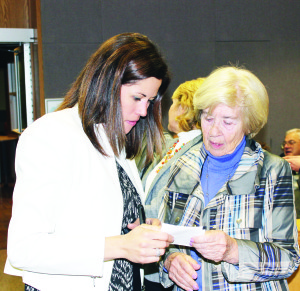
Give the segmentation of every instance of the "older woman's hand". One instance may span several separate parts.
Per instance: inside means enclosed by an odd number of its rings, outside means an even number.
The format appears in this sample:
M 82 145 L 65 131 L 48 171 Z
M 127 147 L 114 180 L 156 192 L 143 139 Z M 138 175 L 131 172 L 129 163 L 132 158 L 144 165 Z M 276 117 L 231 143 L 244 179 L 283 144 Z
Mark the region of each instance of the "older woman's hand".
M 197 284 L 194 280 L 197 278 L 197 274 L 195 270 L 200 269 L 200 266 L 194 259 L 187 255 L 179 252 L 177 252 L 169 255 L 165 261 L 164 266 L 168 271 L 169 277 L 174 283 L 180 287 L 185 290 L 198 290 L 199 288 Z
M 191 246 L 195 248 L 204 258 L 217 262 L 224 261 L 233 264 L 238 264 L 239 260 L 238 247 L 236 240 L 232 238 L 224 232 L 219 230 L 210 230 L 205 232 L 205 235 L 193 237 L 191 240 Z

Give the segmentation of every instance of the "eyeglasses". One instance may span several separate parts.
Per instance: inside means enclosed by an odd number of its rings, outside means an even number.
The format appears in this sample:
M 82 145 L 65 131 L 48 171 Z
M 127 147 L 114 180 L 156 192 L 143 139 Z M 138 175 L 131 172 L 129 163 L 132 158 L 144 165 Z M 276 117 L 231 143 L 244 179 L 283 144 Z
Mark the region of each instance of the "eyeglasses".
M 286 142 L 285 140 L 281 145 L 281 149 L 284 149 L 285 145 L 293 146 L 296 142 L 297 144 L 297 142 L 293 140 L 290 140 Z

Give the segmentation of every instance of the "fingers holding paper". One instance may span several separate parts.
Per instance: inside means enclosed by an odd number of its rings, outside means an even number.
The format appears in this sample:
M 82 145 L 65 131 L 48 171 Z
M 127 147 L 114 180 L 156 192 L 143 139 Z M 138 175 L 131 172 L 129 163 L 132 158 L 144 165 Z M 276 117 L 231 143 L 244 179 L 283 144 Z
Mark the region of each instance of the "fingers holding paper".
M 238 248 L 237 241 L 224 232 L 219 230 L 210 230 L 206 231 L 204 235 L 191 237 L 190 245 L 196 249 L 204 258 L 217 262 L 224 261 L 233 264 L 238 264 L 239 260 Z
M 177 252 L 169 255 L 166 260 L 164 264 L 165 267 L 168 271 L 170 279 L 176 284 L 180 287 L 185 290 L 198 290 L 199 288 L 195 280 L 197 276 L 196 270 L 200 269 L 200 266 L 194 259 L 187 255 L 179 252 Z
M 135 228 L 130 232 L 124 236 L 124 242 L 123 247 L 126 251 L 126 256 L 124 257 L 131 261 L 140 263 L 144 264 L 158 261 L 160 256 L 162 256 L 165 252 L 165 250 L 173 240 L 172 236 L 160 231 L 160 227 L 144 224 Z
M 104 260 L 107 261 L 112 259 L 123 258 L 135 263 L 139 263 L 144 264 L 151 263 L 159 261 L 160 257 L 165 253 L 165 250 L 174 239 L 172 236 L 167 233 L 160 231 L 160 227 L 146 224 L 142 224 L 134 227 L 131 231 L 124 235 L 120 235 L 112 237 L 106 237 L 105 242 L 105 251 Z

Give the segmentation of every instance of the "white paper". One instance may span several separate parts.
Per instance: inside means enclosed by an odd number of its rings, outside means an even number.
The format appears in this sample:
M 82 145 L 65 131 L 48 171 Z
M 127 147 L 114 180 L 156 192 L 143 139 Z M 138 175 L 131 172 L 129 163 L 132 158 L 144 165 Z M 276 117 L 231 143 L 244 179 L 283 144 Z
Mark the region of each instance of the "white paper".
M 161 231 L 169 234 L 173 236 L 175 241 L 171 244 L 174 244 L 184 246 L 190 246 L 190 242 L 191 238 L 195 236 L 204 235 L 205 231 L 202 226 L 196 227 L 179 226 L 163 223 L 162 226 Z

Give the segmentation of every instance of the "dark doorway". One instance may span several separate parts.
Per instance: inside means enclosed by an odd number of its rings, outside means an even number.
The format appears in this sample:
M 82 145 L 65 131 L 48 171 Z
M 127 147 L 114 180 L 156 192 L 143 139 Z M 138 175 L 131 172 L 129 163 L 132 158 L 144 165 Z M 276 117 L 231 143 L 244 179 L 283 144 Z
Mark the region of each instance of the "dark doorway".
M 11 126 L 10 107 L 9 92 L 8 69 L 8 64 L 14 64 L 14 50 L 19 44 L 1 44 L 0 47 L 0 135 L 8 135 L 11 131 Z
M 12 126 L 16 117 L 13 110 L 14 103 L 16 99 L 16 93 L 13 89 L 11 83 L 16 81 L 11 79 L 11 75 L 14 75 L 12 69 L 14 65 L 16 52 L 14 50 L 20 45 L 17 43 L 12 43 L 8 44 L 0 44 L 0 182 L 1 186 L 10 184 L 15 182 L 15 178 L 14 161 L 17 142 L 19 135 L 12 130 Z

